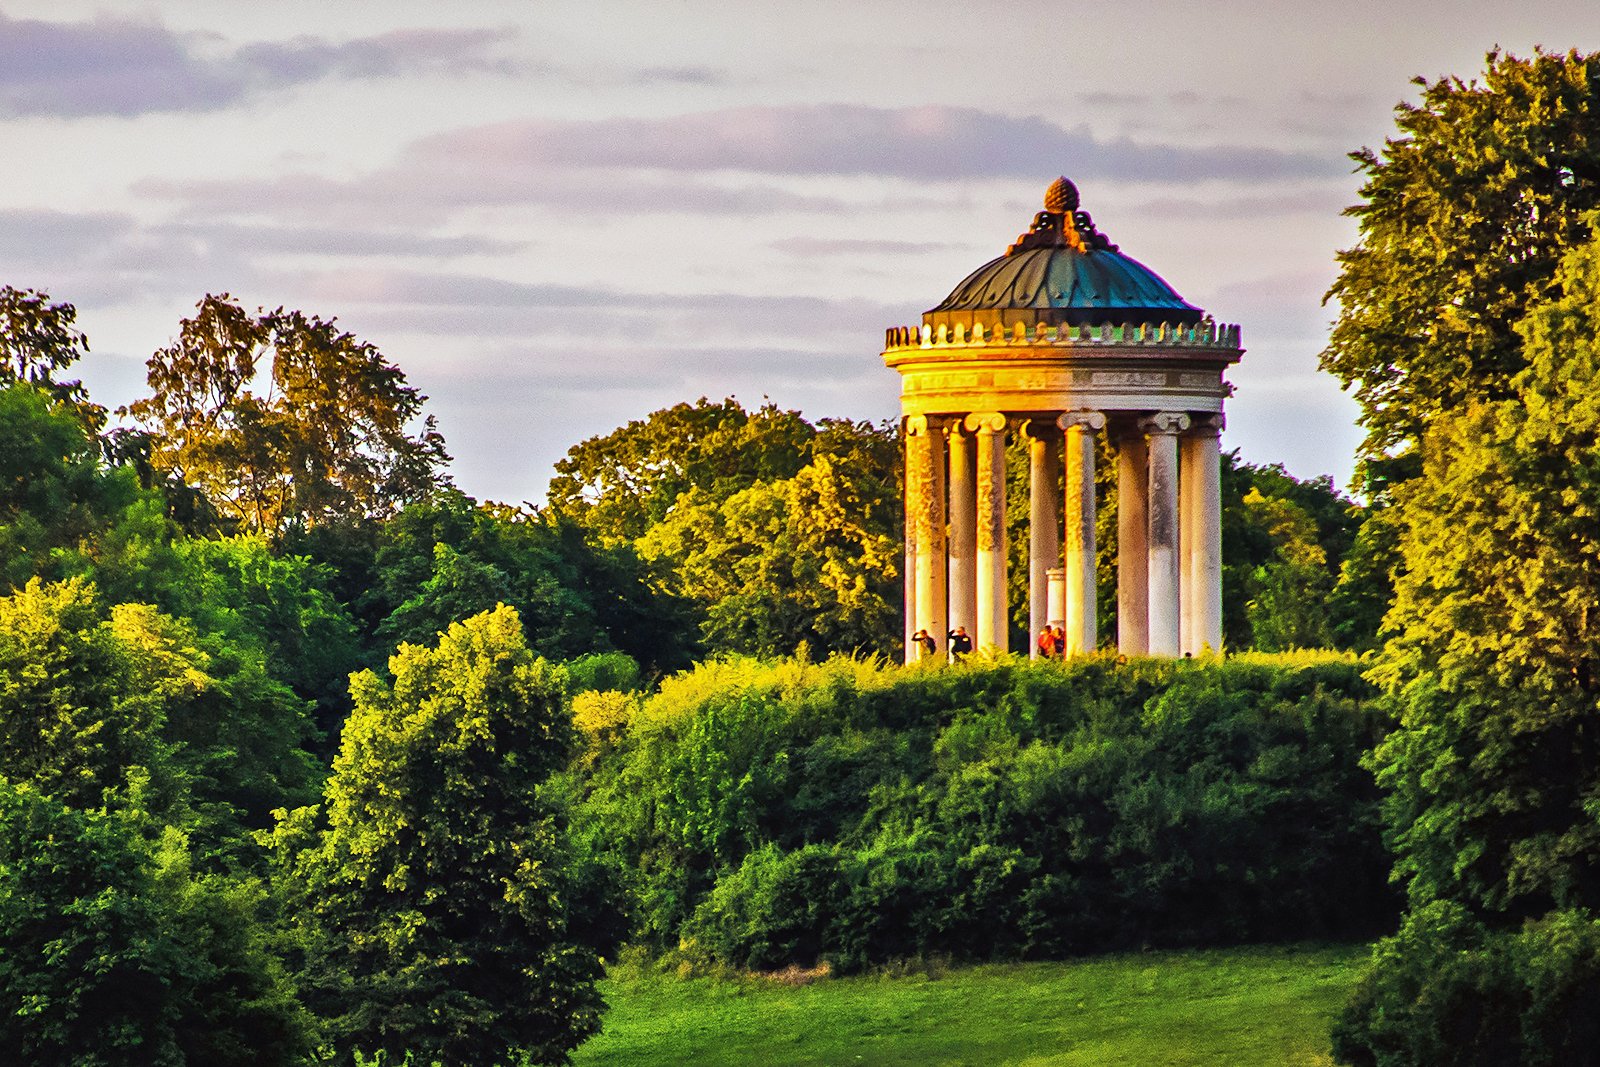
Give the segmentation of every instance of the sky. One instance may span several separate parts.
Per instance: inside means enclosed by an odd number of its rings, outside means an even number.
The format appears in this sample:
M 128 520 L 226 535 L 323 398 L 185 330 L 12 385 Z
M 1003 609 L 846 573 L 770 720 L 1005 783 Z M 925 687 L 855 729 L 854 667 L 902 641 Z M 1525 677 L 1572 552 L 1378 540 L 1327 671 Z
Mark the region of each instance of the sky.
M 1316 363 L 1336 308 L 1323 303 L 1341 249 L 1354 244 L 1359 181 L 1347 153 L 1392 136 L 1395 105 L 1418 96 L 1413 77 L 1474 76 L 1488 50 L 1600 49 L 1600 5 L 1561 0 L 1199 4 L 1149 0 L 1137 5 L 1006 2 L 586 0 L 406 2 L 0 0 L 0 282 L 73 303 L 92 350 L 79 368 L 95 399 L 112 407 L 144 396 L 144 364 L 206 293 L 230 293 L 249 308 L 293 307 L 337 322 L 399 365 L 439 419 L 458 486 L 479 499 L 540 502 L 555 462 L 574 444 L 679 401 L 730 396 L 823 417 L 883 420 L 898 414 L 898 376 L 881 363 L 884 328 L 909 324 L 1025 230 L 1055 176 L 1071 177 L 1100 230 L 1195 304 L 1244 331 L 1223 444 L 1248 460 L 1347 483 L 1359 438 L 1355 404 Z

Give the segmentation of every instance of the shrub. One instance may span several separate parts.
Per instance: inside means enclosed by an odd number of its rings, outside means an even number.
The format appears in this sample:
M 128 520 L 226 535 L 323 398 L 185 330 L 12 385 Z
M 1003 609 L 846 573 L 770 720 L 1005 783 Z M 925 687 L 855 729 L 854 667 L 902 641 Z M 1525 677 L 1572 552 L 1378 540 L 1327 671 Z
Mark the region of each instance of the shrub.
M 1600 1062 L 1600 1018 L 1593 1009 L 1600 992 L 1600 922 L 1585 910 L 1555 911 L 1514 931 L 1489 930 L 1456 903 L 1437 901 L 1412 909 L 1398 934 L 1379 943 L 1366 973 L 1333 1030 L 1334 1052 L 1340 1062 L 1361 1067 L 1565 1067 Z
M 1200 664 L 1168 661 L 1031 663 L 1011 658 L 926 671 L 837 659 L 822 663 L 721 660 L 668 680 L 634 712 L 607 758 L 579 766 L 585 800 L 575 814 L 585 837 L 611 842 L 612 860 L 637 880 L 640 937 L 662 951 L 685 939 L 722 962 L 762 968 L 826 960 L 842 971 L 909 956 L 1001 957 L 1062 955 L 1110 948 L 1370 934 L 1390 923 L 1398 910 L 1378 829 L 1376 787 L 1360 760 L 1386 726 L 1353 659 L 1302 654 Z

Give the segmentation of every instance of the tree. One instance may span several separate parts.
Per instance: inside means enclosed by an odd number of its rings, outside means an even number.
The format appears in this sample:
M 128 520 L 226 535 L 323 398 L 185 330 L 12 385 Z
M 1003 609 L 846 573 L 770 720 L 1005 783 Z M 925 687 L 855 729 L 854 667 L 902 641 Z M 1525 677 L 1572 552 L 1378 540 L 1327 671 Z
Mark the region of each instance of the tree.
M 407 1054 L 450 1067 L 518 1062 L 557 1063 L 599 1025 L 598 959 L 570 938 L 566 832 L 561 815 L 540 786 L 563 765 L 575 742 L 558 672 L 529 653 L 516 611 L 502 607 L 450 626 L 434 648 L 404 644 L 390 661 L 391 686 L 369 671 L 351 679 L 355 705 L 319 812 L 309 807 L 284 816 L 273 838 L 281 877 L 306 940 L 308 991 L 338 1055 L 385 1052 L 397 1061 Z
M 226 294 L 203 298 L 194 317 L 183 321 L 177 342 L 156 352 L 147 363 L 151 396 L 127 408 L 152 434 L 150 461 L 202 490 L 219 514 L 242 528 L 275 538 L 292 526 L 387 514 L 447 483 L 440 469 L 450 460 L 430 415 L 417 435 L 407 433 L 426 400 L 374 346 L 336 328 L 335 323 L 281 308 L 252 316 Z M 251 388 L 266 360 L 266 391 L 258 394 Z
M 149 494 L 142 493 L 131 471 L 106 468 L 101 464 L 96 441 L 73 409 L 53 398 L 45 388 L 15 381 L 0 388 L 0 589 L 20 586 L 33 576 L 57 577 L 70 568 L 63 560 L 78 553 Z
M 1534 308 L 1517 329 L 1524 369 L 1508 381 L 1509 397 L 1468 403 L 1455 417 L 1435 419 L 1422 439 L 1422 475 L 1395 492 L 1409 520 L 1399 540 L 1405 563 L 1387 625 L 1394 631 L 1374 672 L 1398 707 L 1399 724 L 1372 756 L 1385 799 L 1389 836 L 1413 911 L 1399 942 L 1380 946 L 1371 972 L 1340 1025 L 1346 1063 L 1424 1063 L 1389 1050 L 1426 1043 L 1399 1030 L 1443 1025 L 1427 998 L 1448 996 L 1459 1018 L 1490 1013 L 1509 983 L 1533 1004 L 1567 981 L 1593 984 L 1591 952 L 1567 953 L 1538 932 L 1571 928 L 1592 945 L 1590 918 L 1600 907 L 1600 738 L 1593 726 L 1600 700 L 1600 408 L 1592 383 L 1600 373 L 1600 239 L 1590 238 L 1568 254 L 1553 286 L 1560 296 Z M 1546 1034 L 1510 1035 L 1511 1057 L 1493 1060 L 1504 1030 L 1480 1034 L 1438 1063 L 1579 1062 L 1593 1051 L 1570 1036 L 1586 1032 L 1587 1000 L 1547 1003 Z M 1518 954 L 1541 943 L 1540 955 L 1487 983 L 1468 976 L 1452 985 L 1397 962 L 1450 949 L 1462 963 L 1489 968 L 1493 953 Z M 1547 1057 L 1544 1044 L 1558 1033 L 1564 1051 Z
M 901 449 L 897 431 L 886 425 L 823 418 L 815 424 L 770 404 L 748 413 L 732 398 L 713 405 L 703 398 L 693 405 L 681 404 L 574 447 L 558 465 L 549 493 L 551 511 L 571 520 L 607 545 L 630 546 L 653 567 L 656 590 L 686 598 L 700 610 L 699 628 L 709 650 L 788 654 L 803 641 L 815 651 L 860 649 L 892 653 L 898 643 L 894 622 L 901 594 L 897 577 L 901 538 Z M 647 663 L 654 658 L 621 644 L 620 648 Z
M 55 401 L 69 407 L 90 434 L 97 433 L 106 423 L 106 410 L 90 401 L 80 380 L 59 381 L 58 374 L 90 351 L 86 335 L 76 329 L 76 308 L 68 302 L 53 303 L 45 292 L 0 285 L 0 386 L 21 382 L 40 388 Z
M 1371 462 L 1414 449 L 1433 420 L 1478 399 L 1501 400 L 1525 363 L 1515 325 L 1530 306 L 1560 294 L 1556 274 L 1562 255 L 1589 231 L 1583 215 L 1600 204 L 1600 55 L 1538 53 L 1528 59 L 1490 51 L 1482 80 L 1418 79 L 1422 101 L 1397 107 L 1398 134 L 1379 152 L 1366 148 L 1352 155 L 1365 179 L 1362 203 L 1346 211 L 1359 221 L 1360 243 L 1339 254 L 1341 273 L 1328 294 L 1340 307 L 1321 365 L 1355 392 L 1367 432 L 1363 455 Z
M 184 785 L 174 763 L 172 745 L 164 737 L 168 703 L 203 686 L 209 680 L 195 665 L 197 654 L 145 607 L 127 604 L 107 613 L 89 584 L 78 579 L 46 585 L 35 578 L 15 594 L 0 598 L 0 777 L 33 784 L 64 802 L 86 808 L 127 804 L 131 794 L 139 794 L 139 802 L 166 813 L 183 802 Z
M 89 582 L 76 578 L 48 585 L 36 579 L 11 596 L 0 598 L 0 776 L 27 782 L 76 807 L 136 808 L 192 834 L 197 857 L 210 866 L 227 866 L 248 856 L 246 827 L 267 825 L 269 810 L 314 797 L 319 775 L 308 749 L 312 728 L 306 704 L 268 673 L 263 654 L 245 635 L 235 643 L 222 633 L 198 633 L 191 624 L 139 603 L 106 605 Z
M 754 484 L 716 505 L 699 489 L 683 494 L 667 517 L 639 542 L 645 557 L 671 562 L 679 591 L 701 603 L 706 613 L 704 637 L 712 649 L 770 657 L 791 654 L 803 644 L 815 654 L 865 652 L 893 655 L 899 645 L 899 571 L 902 540 L 897 531 L 900 497 L 879 480 L 849 477 L 832 459 L 821 455 L 789 479 Z
M 769 403 L 750 413 L 731 397 L 715 404 L 702 397 L 693 404 L 681 403 L 574 446 L 557 465 L 547 493 L 549 504 L 606 542 L 633 542 L 664 519 L 679 495 L 696 486 L 718 502 L 755 483 L 792 477 L 807 461 L 809 444 L 817 431 L 796 412 L 781 410 Z
M 1317 525 L 1305 510 L 1287 499 L 1265 497 L 1258 488 L 1252 488 L 1242 501 L 1257 525 L 1266 532 L 1273 545 L 1273 556 L 1252 571 L 1250 585 L 1252 595 L 1246 606 L 1255 648 L 1267 651 L 1328 647 L 1332 639 L 1325 606 L 1333 585 L 1325 551 L 1317 541 Z
M 183 836 L 169 829 L 151 845 L 136 813 L 80 810 L 27 784 L 0 778 L 0 979 L 0 1041 L 17 1063 L 102 1067 L 136 1063 L 160 1067 L 264 1067 L 297 1064 L 308 1049 L 308 1027 L 284 973 L 271 951 L 260 913 L 264 894 L 256 883 L 191 870 Z
M 686 667 L 693 642 L 684 604 L 665 592 L 628 544 L 601 544 L 562 513 L 479 503 L 453 490 L 408 507 L 383 526 L 375 559 L 373 578 L 360 606 L 374 621 L 374 634 L 386 649 L 400 642 L 432 643 L 449 625 L 504 603 L 517 609 L 526 626 L 528 642 L 537 654 L 560 660 L 618 648 L 658 671 Z

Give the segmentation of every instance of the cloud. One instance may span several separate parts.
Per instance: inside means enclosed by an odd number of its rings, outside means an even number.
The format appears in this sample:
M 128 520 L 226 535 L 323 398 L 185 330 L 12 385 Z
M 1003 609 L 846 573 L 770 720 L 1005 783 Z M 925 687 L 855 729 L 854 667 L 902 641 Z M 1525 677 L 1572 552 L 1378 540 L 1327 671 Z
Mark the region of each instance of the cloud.
M 184 204 L 186 210 L 249 217 L 327 219 L 332 213 L 349 222 L 375 225 L 393 219 L 400 204 L 413 224 L 435 224 L 459 209 L 483 206 L 537 206 L 577 215 L 654 214 L 676 213 L 741 217 L 763 216 L 784 210 L 837 216 L 855 210 L 851 202 L 835 195 L 790 190 L 771 183 L 730 185 L 693 175 L 630 176 L 624 181 L 588 170 L 557 171 L 534 175 L 523 171 L 486 169 L 467 174 L 446 174 L 412 165 L 383 169 L 347 182 L 309 174 L 291 174 L 265 179 L 178 180 L 148 179 L 134 183 L 132 190 L 141 196 Z
M 805 259 L 850 255 L 880 256 L 923 255 L 952 248 L 948 243 L 892 240 L 858 239 L 834 239 L 797 236 L 771 241 L 771 247 L 790 256 Z
M 823 347 L 839 337 L 859 338 L 861 344 L 875 352 L 886 328 L 912 313 L 904 307 L 865 299 L 838 299 L 799 295 L 753 295 L 725 292 L 670 293 L 509 281 L 494 277 L 374 268 L 349 268 L 267 280 L 275 291 L 298 287 L 320 306 L 361 309 L 362 318 L 391 329 L 422 333 L 507 338 L 542 336 L 577 341 L 606 338 L 645 344 L 666 341 L 686 345 L 722 341 L 746 343 L 777 338 L 792 346 L 804 341 Z
M 135 221 L 128 214 L 109 212 L 72 213 L 46 209 L 0 209 L 0 259 L 13 265 L 38 263 L 42 261 L 74 259 L 93 253 L 112 243 L 126 238 L 135 228 Z
M 726 84 L 728 79 L 724 72 L 709 67 L 691 66 L 657 66 L 644 68 L 632 74 L 627 80 L 636 85 L 673 84 L 711 87 Z
M 726 109 L 661 118 L 529 119 L 460 129 L 415 140 L 392 163 L 347 180 L 294 172 L 273 177 L 199 181 L 148 179 L 133 186 L 140 195 L 185 204 L 190 210 L 241 217 L 318 218 L 377 224 L 403 205 L 415 224 L 436 223 L 457 211 L 482 206 L 535 206 L 590 215 L 685 214 L 749 217 L 787 211 L 839 215 L 925 208 L 948 211 L 961 181 L 1031 179 L 1066 171 L 1079 178 L 1175 185 L 1210 180 L 1255 183 L 1341 176 L 1348 170 L 1340 158 L 1234 145 L 1199 146 L 1099 138 L 1083 127 L 1068 129 L 1041 118 L 939 106 L 894 109 L 832 104 Z M 858 177 L 914 184 L 887 201 L 880 183 L 866 197 L 844 191 Z
M 357 257 L 426 257 L 447 259 L 457 257 L 506 254 L 526 248 L 528 243 L 474 235 L 430 235 L 417 232 L 320 226 L 288 226 L 179 223 L 156 227 L 156 231 L 215 246 L 236 248 L 241 254 L 276 254 Z
M 410 29 L 339 42 L 305 36 L 278 42 L 257 42 L 226 51 L 213 36 L 178 33 L 156 22 L 101 16 L 77 23 L 11 18 L 0 13 L 0 117 L 109 115 L 127 117 L 154 112 L 208 111 L 231 106 L 271 90 L 333 78 L 357 80 L 423 72 L 507 70 L 508 61 L 496 57 L 495 47 L 512 36 L 510 31 L 485 29 Z
M 1062 167 L 1081 177 L 1152 181 L 1321 177 L 1343 172 L 1340 161 L 1267 147 L 1220 145 L 1196 147 L 1097 137 L 1085 125 L 1067 128 L 1037 116 L 1018 117 L 972 108 L 941 106 L 879 108 L 846 103 L 733 108 L 662 118 L 610 118 L 595 120 L 530 119 L 449 132 L 422 139 L 407 152 L 410 161 L 465 174 L 486 166 L 510 172 L 540 172 L 580 167 L 705 172 L 727 171 L 788 176 L 873 176 L 942 181 L 978 178 L 1035 177 Z

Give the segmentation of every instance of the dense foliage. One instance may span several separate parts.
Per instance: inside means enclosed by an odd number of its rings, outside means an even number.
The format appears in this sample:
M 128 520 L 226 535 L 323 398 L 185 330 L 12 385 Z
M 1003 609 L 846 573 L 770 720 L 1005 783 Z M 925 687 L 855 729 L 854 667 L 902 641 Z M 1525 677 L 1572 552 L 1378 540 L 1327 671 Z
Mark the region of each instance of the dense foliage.
M 639 930 L 655 946 L 760 969 L 824 959 L 845 970 L 906 955 L 1053 956 L 1126 946 L 1348 935 L 1374 929 L 1392 916 L 1373 782 L 1356 763 L 1383 728 L 1353 661 L 1325 656 L 1206 665 L 1098 659 L 1063 664 L 1011 662 L 931 670 L 884 669 L 849 660 L 764 666 L 747 660 L 703 665 L 642 701 L 591 710 L 596 755 L 583 775 L 582 835 L 606 844 L 637 883 Z
M 161 1067 L 289 1067 L 310 1050 L 310 1030 L 262 923 L 263 889 L 251 880 L 192 871 L 183 835 L 171 829 L 151 843 L 135 815 L 77 808 L 36 788 L 0 777 L 0 991 L 0 1039 L 14 1063 L 110 1067 L 135 1063 Z
M 422 417 L 424 398 L 374 346 L 339 330 L 333 322 L 283 309 L 251 315 L 226 294 L 203 298 L 194 317 L 183 321 L 177 340 L 148 360 L 150 395 L 127 409 L 150 431 L 152 464 L 202 491 L 218 515 L 238 528 L 275 537 L 286 527 L 360 516 L 383 515 L 447 483 L 441 469 L 449 458 L 430 415 L 418 434 L 409 433 L 409 424 Z M 255 392 L 259 364 L 265 362 L 266 390 Z
M 368 671 L 351 680 L 355 704 L 320 810 L 306 807 L 285 816 L 273 836 L 284 886 L 306 953 L 304 976 L 309 1002 L 328 1022 L 325 1035 L 338 1054 L 385 1052 L 396 1062 L 409 1053 L 447 1067 L 508 1063 L 525 1054 L 538 1063 L 563 1062 L 568 1051 L 598 1027 L 597 958 L 567 935 L 568 878 L 560 810 L 541 794 L 541 783 L 567 759 L 571 726 L 562 704 L 563 684 L 551 667 L 528 652 L 515 610 L 504 607 L 451 626 L 434 649 L 404 644 L 390 663 L 391 683 Z
M 1399 105 L 1397 134 L 1379 151 L 1364 149 L 1352 155 L 1365 178 L 1362 203 L 1348 210 L 1360 227 L 1360 243 L 1339 254 L 1341 273 L 1329 293 L 1340 309 L 1322 364 L 1355 391 L 1367 432 L 1366 456 L 1373 460 L 1414 449 L 1435 420 L 1476 400 L 1500 400 L 1526 362 L 1515 326 L 1528 307 L 1560 294 L 1556 273 L 1563 254 L 1589 232 L 1585 214 L 1600 205 L 1600 63 L 1595 55 L 1539 53 L 1525 58 L 1491 51 L 1481 79 L 1419 79 L 1421 102 Z
M 694 616 L 678 613 L 663 621 L 697 626 L 696 642 L 709 652 L 777 656 L 805 648 L 814 653 L 859 652 L 895 655 L 900 651 L 901 457 L 897 432 L 885 426 L 824 418 L 815 424 L 769 403 L 750 413 L 731 398 L 714 404 L 703 398 L 693 404 L 680 404 L 574 446 L 557 465 L 548 493 L 551 509 L 608 546 L 630 546 L 656 570 L 658 588 L 693 608 Z
M 812 653 L 899 650 L 900 444 L 891 428 L 722 402 L 681 405 L 574 448 L 542 510 L 475 502 L 443 481 L 443 443 L 421 416 L 421 398 L 372 347 L 298 312 L 249 313 L 213 297 L 154 360 L 143 431 L 102 433 L 103 415 L 63 373 L 87 348 L 69 305 L 6 289 L 6 362 L 0 376 L 0 772 L 0 993 L 25 1009 L 0 1021 L 0 1037 L 39 1063 L 226 1064 L 416 1057 L 451 1064 L 559 1062 L 598 1025 L 597 964 L 630 936 L 687 959 L 761 968 L 824 958 L 845 969 L 907 956 L 1052 956 L 1116 946 L 1347 934 L 1380 924 L 1393 907 L 1377 872 L 1373 785 L 1356 758 L 1383 731 L 1352 661 L 1030 665 L 1017 660 L 922 671 Z M 1336 630 L 1336 578 L 1365 517 L 1328 485 L 1224 457 L 1230 640 L 1287 648 L 1326 640 Z M 724 660 L 670 676 L 706 651 L 770 658 Z
M 1600 242 L 1592 238 L 1570 253 L 1555 283 L 1563 296 L 1533 308 L 1517 328 L 1524 368 L 1509 381 L 1507 399 L 1471 403 L 1452 419 L 1436 421 L 1423 439 L 1423 474 L 1399 493 L 1407 523 L 1400 538 L 1405 564 L 1389 624 L 1395 631 L 1375 672 L 1400 710 L 1400 727 L 1377 749 L 1372 761 L 1386 790 L 1385 810 L 1412 911 L 1400 936 L 1379 947 L 1368 981 L 1341 1024 L 1341 1055 L 1355 1065 L 1591 1062 L 1590 1014 L 1600 950 L 1592 919 L 1600 904 L 1600 830 L 1594 817 L 1600 789 L 1600 743 L 1593 726 L 1600 702 L 1596 600 L 1600 558 L 1600 402 L 1592 388 L 1600 367 Z M 1446 958 L 1454 963 L 1429 969 L 1429 960 Z

